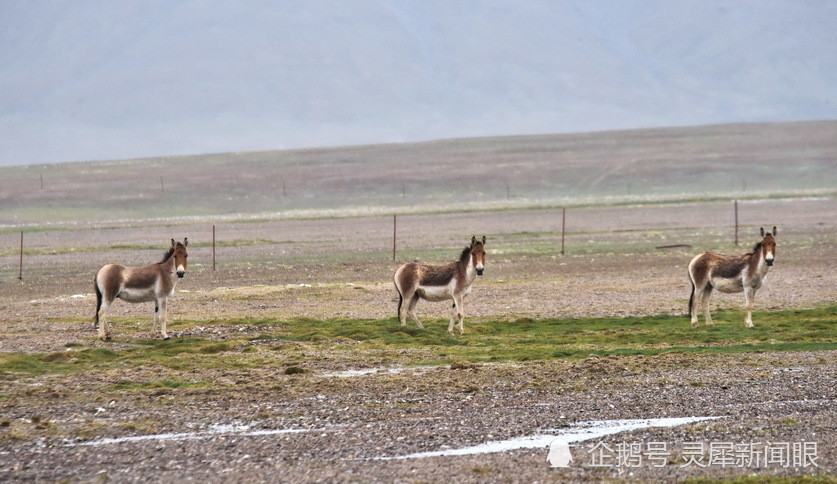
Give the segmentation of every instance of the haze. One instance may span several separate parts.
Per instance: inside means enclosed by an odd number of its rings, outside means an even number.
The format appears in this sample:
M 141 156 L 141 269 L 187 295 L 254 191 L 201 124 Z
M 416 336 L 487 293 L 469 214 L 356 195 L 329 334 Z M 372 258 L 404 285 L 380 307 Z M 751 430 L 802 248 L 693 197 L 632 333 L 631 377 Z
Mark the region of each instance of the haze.
M 786 1 L 493 1 L 340 1 L 224 2 L 140 1 L 2 2 L 0 16 L 0 166 L 109 159 L 413 141 L 474 136 L 578 132 L 628 128 L 736 122 L 837 119 L 837 3 Z

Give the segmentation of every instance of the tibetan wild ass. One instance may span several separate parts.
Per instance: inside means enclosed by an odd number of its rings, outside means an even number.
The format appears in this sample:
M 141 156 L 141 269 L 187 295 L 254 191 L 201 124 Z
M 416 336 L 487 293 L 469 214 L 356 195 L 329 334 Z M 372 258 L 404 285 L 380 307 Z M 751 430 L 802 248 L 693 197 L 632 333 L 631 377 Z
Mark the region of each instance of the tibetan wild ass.
M 165 339 L 169 339 L 166 329 L 167 311 L 167 298 L 173 294 L 178 278 L 184 278 L 187 266 L 187 238 L 181 243 L 172 239 L 170 248 L 165 254 L 162 262 L 142 267 L 127 267 L 116 264 L 105 265 L 97 273 L 95 279 L 95 287 L 97 298 L 97 308 L 94 327 L 102 340 L 111 340 L 110 329 L 106 319 L 106 311 L 116 298 L 133 303 L 155 301 L 154 328 L 155 331 L 159 323 L 161 336 Z
M 453 300 L 452 312 L 448 332 L 452 334 L 457 320 L 459 334 L 464 333 L 463 320 L 464 311 L 463 302 L 464 296 L 468 294 L 476 277 L 483 275 L 485 260 L 484 246 L 487 238 L 484 235 L 480 241 L 473 237 L 469 246 L 464 248 L 458 261 L 442 266 L 427 265 L 416 262 L 404 264 L 395 272 L 394 281 L 399 294 L 398 315 L 401 325 L 406 326 L 406 315 L 420 328 L 425 328 L 416 315 L 415 310 L 418 300 L 423 299 L 434 302 L 449 300 Z
M 695 257 L 689 264 L 689 272 L 692 288 L 689 304 L 689 311 L 692 325 L 697 327 L 699 307 L 703 307 L 705 312 L 705 321 L 708 326 L 713 324 L 710 313 L 709 300 L 713 289 L 728 293 L 744 292 L 746 311 L 745 326 L 752 327 L 752 311 L 756 291 L 761 287 L 769 268 L 773 265 L 776 254 L 776 226 L 771 233 L 761 229 L 762 240 L 754 246 L 753 252 L 740 256 L 722 255 L 706 252 Z

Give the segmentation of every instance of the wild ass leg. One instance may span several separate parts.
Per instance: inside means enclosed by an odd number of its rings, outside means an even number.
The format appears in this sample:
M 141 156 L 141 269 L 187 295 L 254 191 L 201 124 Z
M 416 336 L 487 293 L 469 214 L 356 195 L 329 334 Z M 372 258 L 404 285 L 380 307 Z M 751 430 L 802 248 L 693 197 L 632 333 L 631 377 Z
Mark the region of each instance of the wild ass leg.
M 703 288 L 697 286 L 693 279 L 692 281 L 692 292 L 690 298 L 690 303 L 689 307 L 690 313 L 690 319 L 692 327 L 696 327 L 699 325 L 698 318 L 698 313 L 700 309 L 700 306 L 702 299 Z
M 465 294 L 463 294 L 460 299 L 458 306 L 459 311 L 458 312 L 459 327 L 458 329 L 460 334 L 464 334 L 464 300 Z
M 170 339 L 166 331 L 167 315 L 167 303 L 166 299 L 162 299 L 162 300 L 158 302 L 159 312 L 160 329 L 160 333 L 163 339 L 166 340 Z
M 714 323 L 712 320 L 711 316 L 710 299 L 712 291 L 712 287 L 708 284 L 701 293 L 701 298 L 700 296 L 702 306 L 705 312 L 705 325 L 713 325 Z
M 752 316 L 752 312 L 754 303 L 755 293 L 755 289 L 751 287 L 745 287 L 744 291 L 746 315 L 745 324 L 746 327 L 753 327 Z
M 406 320 L 408 316 L 419 328 L 424 328 L 415 313 L 415 309 L 419 298 L 415 291 L 406 291 L 402 292 L 402 288 L 396 284 L 396 287 L 399 292 L 398 318 L 401 326 L 406 326 Z
M 707 287 L 711 292 L 711 287 L 706 275 L 702 269 L 696 266 L 696 262 L 698 262 L 701 256 L 694 258 L 690 264 L 688 269 L 688 273 L 691 284 L 691 291 L 689 303 L 690 317 L 691 324 L 694 328 L 699 326 L 699 313 L 703 310 L 703 306 L 705 294 Z
M 456 323 L 457 307 L 456 302 L 452 303 L 450 320 L 448 330 L 449 333 L 452 334 Z
M 459 333 L 462 334 L 464 333 L 463 321 L 463 314 L 464 310 L 463 303 L 463 295 L 454 294 L 453 298 L 454 301 L 451 318 L 448 330 L 449 334 L 453 334 L 454 325 L 458 320 L 459 329 Z
M 696 295 L 693 307 L 691 309 L 691 324 L 694 328 L 699 326 L 698 313 L 702 308 L 701 304 L 702 300 L 702 293 L 695 294 Z
M 414 296 L 406 297 L 399 292 L 400 302 L 399 300 L 398 313 L 399 321 L 401 326 L 406 326 L 407 322 L 406 321 L 409 311 L 409 306 L 411 303 Z
M 401 326 L 406 326 L 406 308 L 404 304 L 405 300 L 399 289 L 399 303 L 397 307 L 397 314 L 399 322 Z
M 408 302 L 407 307 L 407 314 L 410 318 L 416 325 L 419 329 L 424 329 L 423 325 L 418 318 L 415 312 L 415 309 L 417 305 L 419 298 L 415 293 Z
M 109 307 L 110 303 L 106 298 L 102 303 L 97 312 L 98 335 L 100 340 L 105 341 L 111 339 L 110 333 L 110 329 L 109 325 L 107 321 L 106 312 Z
M 106 287 L 104 288 L 100 287 L 98 272 L 94 284 L 97 297 L 97 304 L 96 313 L 94 319 L 94 327 L 97 331 L 100 339 L 103 341 L 110 339 L 110 329 L 107 322 L 106 313 L 110 305 L 114 300 L 118 294 L 118 290 Z

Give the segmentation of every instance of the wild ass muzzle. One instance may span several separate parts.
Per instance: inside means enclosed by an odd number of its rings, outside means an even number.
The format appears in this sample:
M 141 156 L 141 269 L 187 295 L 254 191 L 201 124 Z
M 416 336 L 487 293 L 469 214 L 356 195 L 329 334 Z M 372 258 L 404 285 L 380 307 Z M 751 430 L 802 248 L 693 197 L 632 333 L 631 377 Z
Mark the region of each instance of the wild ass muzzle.
M 162 339 L 170 339 L 166 331 L 167 315 L 167 298 L 173 295 L 177 280 L 184 277 L 187 267 L 187 252 L 188 238 L 181 243 L 171 239 L 171 247 L 165 254 L 161 262 L 143 267 L 127 267 L 116 264 L 105 265 L 96 273 L 95 286 L 97 298 L 97 307 L 94 328 L 98 330 L 99 338 L 103 340 L 111 340 L 111 331 L 106 319 L 106 312 L 114 300 L 118 298 L 130 303 L 155 302 L 154 329 L 155 332 L 159 324 Z
M 442 266 L 427 265 L 416 262 L 404 264 L 395 272 L 394 281 L 399 294 L 398 315 L 401 326 L 405 326 L 408 315 L 419 328 L 424 328 L 414 311 L 420 298 L 433 302 L 453 300 L 451 317 L 448 332 L 452 334 L 457 321 L 459 334 L 464 334 L 463 320 L 464 316 L 463 298 L 470 292 L 473 281 L 484 273 L 486 236 L 479 240 L 474 236 L 469 246 L 464 248 L 458 261 Z
M 702 253 L 692 259 L 688 267 L 692 288 L 689 303 L 689 310 L 692 326 L 697 327 L 699 307 L 705 310 L 705 324 L 713 325 L 710 312 L 709 301 L 713 288 L 725 293 L 744 292 L 746 312 L 745 327 L 753 327 L 752 313 L 756 291 L 762 286 L 769 269 L 773 265 L 776 255 L 776 226 L 772 232 L 766 232 L 761 228 L 762 240 L 755 245 L 752 252 L 739 256 L 721 255 L 709 252 Z

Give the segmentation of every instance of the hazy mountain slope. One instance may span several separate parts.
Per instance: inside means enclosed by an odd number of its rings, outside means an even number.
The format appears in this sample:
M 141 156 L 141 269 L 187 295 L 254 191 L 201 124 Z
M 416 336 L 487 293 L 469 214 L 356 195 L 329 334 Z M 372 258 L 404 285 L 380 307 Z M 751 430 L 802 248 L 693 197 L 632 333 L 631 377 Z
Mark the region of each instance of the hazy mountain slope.
M 0 164 L 112 158 L 416 140 L 482 135 L 562 132 L 751 120 L 764 121 L 837 118 L 837 27 L 837 4 L 832 2 L 762 1 L 595 2 L 577 1 L 479 2 L 423 1 L 302 1 L 260 2 L 146 1 L 3 2 L 0 16 Z
M 696 199 L 773 199 L 783 197 L 833 197 L 837 186 L 837 121 L 663 128 L 572 134 L 455 139 L 429 142 L 152 158 L 131 160 L 0 167 L 0 233 L 60 223 L 102 224 L 122 220 L 164 219 L 170 222 L 194 217 L 215 221 L 240 219 L 331 217 L 541 207 L 562 207 L 589 204 L 638 203 Z

